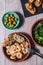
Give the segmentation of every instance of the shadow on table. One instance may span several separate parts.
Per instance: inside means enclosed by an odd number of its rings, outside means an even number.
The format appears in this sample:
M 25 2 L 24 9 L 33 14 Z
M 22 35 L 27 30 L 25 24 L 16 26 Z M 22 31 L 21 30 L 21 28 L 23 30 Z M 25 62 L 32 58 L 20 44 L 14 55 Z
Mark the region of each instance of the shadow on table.
M 19 27 L 23 26 L 24 22 L 24 18 L 22 14 L 18 12 L 15 12 L 19 15 L 20 19 L 20 22 L 18 27 L 16 28 L 21 28 Z
M 22 34 L 25 34 L 27 36 L 30 41 L 31 45 L 31 49 L 35 50 L 36 52 L 40 53 L 40 52 L 35 46 L 33 41 L 32 40 L 32 39 L 29 34 L 25 33 Z M 29 57 L 27 59 L 31 58 L 35 53 L 31 52 Z

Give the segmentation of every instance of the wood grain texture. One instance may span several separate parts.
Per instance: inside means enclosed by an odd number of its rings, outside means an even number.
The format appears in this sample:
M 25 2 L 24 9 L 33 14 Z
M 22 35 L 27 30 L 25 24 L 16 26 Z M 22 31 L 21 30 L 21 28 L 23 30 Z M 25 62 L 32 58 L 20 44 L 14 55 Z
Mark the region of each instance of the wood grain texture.
M 5 0 L 1 1 L 3 0 L 0 0 L 0 65 L 5 65 L 5 58 L 2 51 L 2 46 L 1 46 L 3 38 L 4 40 L 5 34 L 6 33 L 4 28 L 2 24 L 2 15 L 4 14 L 5 10 Z
M 24 32 L 30 35 L 31 36 L 31 28 L 34 23 L 37 19 L 43 18 L 43 14 L 37 15 L 36 16 L 32 16 L 32 17 L 24 18 L 24 21 L 21 22 L 24 22 L 22 26 L 14 30 L 8 30 L 8 29 L 4 28 L 4 26 L 2 25 L 2 20 L 1 19 L 2 19 L 2 16 L 4 13 L 8 11 L 14 11 L 19 13 L 22 14 L 23 17 L 24 17 L 24 14 L 21 6 L 21 3 L 20 0 L 3 0 L 3 3 L 2 0 L 0 0 L 0 42 L 4 39 L 5 36 L 7 36 L 9 34 L 14 32 Z M 0 59 L 0 65 L 43 65 L 43 59 L 40 58 L 41 58 L 35 55 L 33 55 L 32 57 L 22 62 L 18 62 L 18 63 L 12 62 L 5 58 L 2 51 L 2 48 L 0 44 L 0 57 L 1 59 Z M 43 53 L 43 48 L 41 48 L 37 46 L 37 48 Z M 1 43 L 0 43 L 1 44 Z

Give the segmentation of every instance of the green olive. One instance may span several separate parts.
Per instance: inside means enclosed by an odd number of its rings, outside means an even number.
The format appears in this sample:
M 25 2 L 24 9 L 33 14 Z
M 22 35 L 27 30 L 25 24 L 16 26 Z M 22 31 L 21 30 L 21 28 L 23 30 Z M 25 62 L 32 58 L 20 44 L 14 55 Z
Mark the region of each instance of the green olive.
M 13 24 L 15 25 L 16 23 L 14 20 Z
M 6 25 L 6 22 L 3 23 Z
M 11 21 L 11 19 L 7 19 L 10 21 Z
M 9 15 L 12 17 L 12 14 Z
M 9 23 L 5 24 L 8 26 L 9 26 Z
M 15 25 L 10 24 L 9 27 L 13 27 Z
M 8 13 L 6 16 L 6 19 L 9 15 Z
M 15 19 L 16 23 L 18 19 L 16 17 Z
M 7 19 L 8 18 L 3 19 L 6 21 Z
M 3 23 L 9 27 L 14 27 L 14 24 L 15 26 L 18 19 L 12 14 L 7 14 L 4 20 L 6 21 Z
M 9 26 L 10 27 L 12 27 L 11 23 Z
M 13 15 L 12 19 L 16 18 L 14 17 Z
M 10 20 L 13 21 L 13 19 Z
M 8 18 L 11 19 L 10 15 Z
M 14 27 L 13 23 L 12 26 L 13 27 Z
M 11 24 L 10 20 L 9 23 L 10 24 Z

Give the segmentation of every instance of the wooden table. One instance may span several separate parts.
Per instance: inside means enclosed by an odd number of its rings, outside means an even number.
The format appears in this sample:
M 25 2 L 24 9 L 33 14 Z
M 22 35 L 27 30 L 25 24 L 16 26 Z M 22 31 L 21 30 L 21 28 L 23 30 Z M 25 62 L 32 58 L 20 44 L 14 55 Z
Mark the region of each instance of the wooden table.
M 30 33 L 31 29 L 31 28 L 34 22 L 39 19 L 42 18 L 43 18 L 43 14 L 41 14 L 27 18 L 24 17 L 24 14 L 22 9 L 20 0 L 0 0 L 0 65 L 43 65 L 43 59 L 39 57 L 36 55 L 34 55 L 30 58 L 22 62 L 17 62 L 19 63 L 12 62 L 5 58 L 3 54 L 2 49 L 1 43 L 5 36 L 13 32 L 24 32 L 30 35 L 31 37 L 31 31 Z M 12 30 L 7 30 L 6 27 L 5 29 L 2 23 L 2 17 L 5 12 L 7 12 L 8 11 L 14 11 L 18 12 L 22 14 L 24 18 L 24 23 L 20 28 L 10 31 Z M 43 52 L 43 48 L 36 45 L 38 49 L 39 49 L 42 54 Z M 23 22 L 23 21 L 22 20 L 22 22 Z

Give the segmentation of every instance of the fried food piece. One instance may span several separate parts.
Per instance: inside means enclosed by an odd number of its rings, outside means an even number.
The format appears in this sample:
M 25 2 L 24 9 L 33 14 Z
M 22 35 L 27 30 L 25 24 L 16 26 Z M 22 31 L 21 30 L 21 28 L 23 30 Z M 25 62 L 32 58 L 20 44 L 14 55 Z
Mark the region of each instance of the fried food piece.
M 5 47 L 6 47 L 6 46 L 5 42 L 2 42 L 2 46 Z
M 18 59 L 22 58 L 22 53 L 18 52 L 16 55 L 16 56 Z
M 29 3 L 32 3 L 36 0 L 28 0 Z
M 37 7 L 41 6 L 42 2 L 42 0 L 36 0 L 35 3 L 36 8 Z
M 17 34 L 14 34 L 13 36 L 14 40 L 15 40 L 20 43 L 26 40 L 21 36 Z
M 9 37 L 8 36 L 4 39 L 7 41 L 9 41 Z
M 6 50 L 6 52 L 9 56 L 10 54 L 9 50 Z
M 10 56 L 10 59 L 15 60 L 16 60 L 16 57 L 14 56 Z
M 28 47 L 23 50 L 23 54 L 29 53 L 28 52 Z
M 19 45 L 22 47 L 22 48 L 30 46 L 28 44 L 28 42 L 24 42 Z
M 10 49 L 11 46 L 6 46 L 6 49 Z
M 20 52 L 21 51 L 21 47 L 19 46 L 20 45 L 16 46 L 16 52 Z
M 20 44 L 21 48 L 24 48 L 24 44 L 20 43 L 22 44 Z
M 15 48 L 15 45 L 11 45 L 11 49 L 15 50 L 16 46 Z
M 25 6 L 28 11 L 32 14 L 35 14 L 36 12 L 36 8 L 31 5 L 33 4 L 26 3 Z
M 25 47 L 28 47 L 28 45 L 29 47 L 28 42 L 25 42 L 23 43 Z
M 16 53 L 12 53 L 11 56 L 15 56 L 16 58 Z

